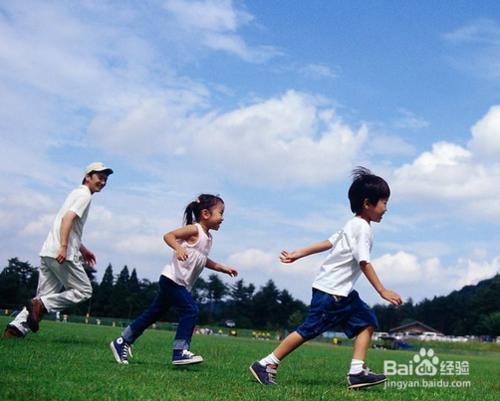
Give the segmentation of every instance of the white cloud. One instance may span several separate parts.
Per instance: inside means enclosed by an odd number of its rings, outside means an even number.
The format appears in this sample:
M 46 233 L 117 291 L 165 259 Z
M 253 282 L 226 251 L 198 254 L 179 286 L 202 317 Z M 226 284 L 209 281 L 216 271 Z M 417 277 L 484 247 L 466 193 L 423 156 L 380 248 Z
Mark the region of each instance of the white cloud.
M 184 107 L 169 107 L 172 100 L 159 99 L 143 102 L 118 119 L 112 120 L 106 117 L 96 117 L 89 128 L 91 133 L 101 146 L 123 151 L 146 154 L 174 155 L 196 158 L 190 162 L 196 165 L 205 161 L 211 161 L 214 168 L 240 181 L 258 186 L 270 184 L 280 186 L 316 185 L 345 177 L 367 136 L 367 128 L 363 125 L 356 131 L 344 123 L 334 110 L 323 107 L 317 98 L 291 90 L 280 97 L 269 99 L 221 114 L 211 113 L 192 117 Z
M 164 243 L 161 238 L 161 235 L 150 235 L 130 234 L 132 235 L 123 236 L 114 241 L 112 245 L 113 249 L 118 252 L 130 254 L 147 255 L 155 254 L 160 255 L 165 255 L 167 254 Z
M 171 12 L 181 21 L 186 25 L 199 29 L 217 32 L 234 31 L 238 28 L 238 25 L 250 22 L 253 18 L 249 13 L 238 11 L 234 8 L 231 0 L 216 0 L 194 1 L 172 0 L 167 0 L 164 5 L 165 9 Z
M 239 270 L 240 276 L 247 282 L 252 283 L 258 287 L 265 284 L 269 280 L 273 280 L 279 289 L 286 289 L 307 304 L 310 298 L 312 282 L 319 269 L 322 257 L 317 255 L 303 259 L 291 264 L 284 264 L 279 261 L 279 252 L 276 253 L 256 248 L 251 248 L 230 254 L 224 263 L 225 263 Z
M 471 152 L 455 144 L 444 142 L 439 142 L 432 145 L 432 151 L 425 152 L 415 159 L 412 164 L 406 164 L 396 170 L 394 174 L 395 178 L 393 185 L 399 193 L 410 195 L 419 195 L 425 198 L 448 199 L 467 199 L 476 196 L 482 189 L 487 190 L 488 179 L 482 166 L 473 164 Z
M 277 50 L 270 46 L 260 46 L 250 47 L 242 37 L 236 33 L 239 28 L 253 21 L 254 17 L 246 11 L 236 8 L 230 0 L 213 0 L 197 1 L 167 0 L 163 7 L 176 18 L 182 28 L 195 35 L 200 43 L 213 50 L 219 50 L 234 54 L 246 61 L 251 62 L 263 62 L 278 54 Z
M 472 139 L 469 143 L 469 146 L 474 153 L 481 159 L 485 157 L 496 157 L 500 156 L 500 106 L 496 105 L 491 107 L 489 111 L 472 127 Z
M 338 76 L 337 72 L 328 66 L 323 64 L 316 64 L 312 63 L 314 64 L 310 64 L 303 66 L 299 71 L 307 77 L 315 79 L 330 78 L 330 79 L 335 78 Z
M 417 116 L 412 112 L 401 107 L 397 112 L 401 115 L 394 122 L 394 126 L 398 128 L 405 128 L 415 130 L 428 127 L 429 123 L 422 118 Z
M 500 272 L 500 257 L 496 257 L 490 261 L 476 261 L 468 259 L 459 259 L 458 264 L 458 270 L 462 272 L 455 282 L 456 287 L 460 288 L 464 286 L 476 284 L 480 281 L 491 277 Z
M 490 278 L 500 271 L 500 258 L 496 257 L 489 261 L 485 260 L 475 260 L 460 258 L 451 264 L 445 265 L 436 257 L 422 259 L 410 253 L 401 251 L 394 254 L 387 254 L 375 259 L 373 263 L 375 269 L 384 286 L 398 292 L 405 299 L 411 298 L 415 301 L 419 301 L 425 298 L 431 298 L 436 295 L 446 295 L 452 291 L 461 289 L 464 285 L 474 285 L 482 280 Z M 382 303 L 382 301 L 370 287 L 366 279 L 361 278 L 360 286 L 366 294 L 365 298 L 371 303 Z
M 462 70 L 469 72 L 482 79 L 489 79 L 493 84 L 497 83 L 500 76 L 500 26 L 498 22 L 492 19 L 483 18 L 474 21 L 444 35 L 444 37 L 453 47 L 448 57 L 452 65 Z
M 477 43 L 493 45 L 500 45 L 500 26 L 496 21 L 489 19 L 479 19 L 459 28 L 454 31 L 445 34 L 445 38 L 450 41 L 458 43 Z
M 500 164 L 497 157 L 500 153 L 500 106 L 493 106 L 472 128 L 472 137 L 466 147 L 448 142 L 439 142 L 432 144 L 432 151 L 427 151 L 418 156 L 412 163 L 406 164 L 395 170 L 394 177 L 391 183 L 394 188 L 394 193 L 407 198 L 431 199 L 447 202 L 457 202 L 448 211 L 454 212 L 463 216 L 488 218 L 500 216 L 500 195 L 496 190 L 497 184 L 500 179 Z
M 435 272 L 438 262 L 437 258 L 431 258 L 421 262 L 415 255 L 401 251 L 394 254 L 387 254 L 375 259 L 373 263 L 378 274 L 382 279 L 386 286 L 395 287 L 402 284 L 409 284 L 413 285 L 417 283 L 421 283 L 425 280 L 432 280 L 436 276 Z
M 356 132 L 348 126 L 332 110 L 320 108 L 314 99 L 304 94 L 293 91 L 289 91 L 279 98 L 274 98 L 220 115 L 202 120 L 194 137 L 194 148 L 230 175 L 246 182 L 261 185 L 271 184 L 280 187 L 287 185 L 315 185 L 343 177 L 351 167 L 367 134 L 367 127 L 361 126 Z
M 269 269 L 277 266 L 278 262 L 277 256 L 264 251 L 259 249 L 246 249 L 246 250 L 230 255 L 227 260 L 229 264 L 241 267 L 243 269 L 254 268 L 257 266 L 261 266 Z
M 414 155 L 416 151 L 414 146 L 410 144 L 400 137 L 394 135 L 380 134 L 372 133 L 374 134 L 370 134 L 370 141 L 369 139 L 370 146 L 367 152 L 373 153 L 378 155 L 391 156 L 409 156 Z

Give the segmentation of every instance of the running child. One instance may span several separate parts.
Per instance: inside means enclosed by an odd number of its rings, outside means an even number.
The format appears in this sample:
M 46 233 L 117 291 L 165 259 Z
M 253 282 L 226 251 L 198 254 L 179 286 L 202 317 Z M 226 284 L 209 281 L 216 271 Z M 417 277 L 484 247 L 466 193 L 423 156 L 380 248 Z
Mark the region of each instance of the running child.
M 127 364 L 131 346 L 151 324 L 155 323 L 170 306 L 176 308 L 179 314 L 179 322 L 173 346 L 172 365 L 187 365 L 203 362 L 203 358 L 191 352 L 190 348 L 193 331 L 198 319 L 199 309 L 192 296 L 189 292 L 202 271 L 204 267 L 227 274 L 233 277 L 239 275 L 235 269 L 227 267 L 208 258 L 212 243 L 212 237 L 209 230 L 218 230 L 223 221 L 224 203 L 220 197 L 204 193 L 186 207 L 184 215 L 184 226 L 164 234 L 163 240 L 175 251 L 171 262 L 165 266 L 160 276 L 159 283 L 159 292 L 149 307 L 114 340 L 109 344 L 117 363 Z
M 292 252 L 283 250 L 279 259 L 284 263 L 291 263 L 306 256 L 331 249 L 313 283 L 312 298 L 308 314 L 304 322 L 295 331 L 285 338 L 273 352 L 250 366 L 250 371 L 259 383 L 267 385 L 276 384 L 275 378 L 278 366 L 285 357 L 305 342 L 338 325 L 342 327 L 346 335 L 350 338 L 356 337 L 353 344 L 353 355 L 350 369 L 347 376 L 348 388 L 359 388 L 380 384 L 386 380 L 385 376 L 371 372 L 365 365 L 366 355 L 373 332 L 378 324 L 375 314 L 367 304 L 363 302 L 353 287 L 362 272 L 382 298 L 395 305 L 403 304 L 401 298 L 397 293 L 385 288 L 379 279 L 371 263 L 370 254 L 373 240 L 370 222 L 380 222 L 387 209 L 387 204 L 390 194 L 390 188 L 384 179 L 373 174 L 367 169 L 360 167 L 353 171 L 353 180 L 348 193 L 351 209 L 355 216 L 347 222 L 343 229 L 332 235 L 329 239 Z

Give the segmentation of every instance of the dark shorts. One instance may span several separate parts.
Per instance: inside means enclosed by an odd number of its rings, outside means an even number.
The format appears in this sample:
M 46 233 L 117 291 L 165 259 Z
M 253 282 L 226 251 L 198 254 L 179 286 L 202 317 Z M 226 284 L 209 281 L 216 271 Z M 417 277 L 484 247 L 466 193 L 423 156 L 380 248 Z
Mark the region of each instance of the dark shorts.
M 378 328 L 378 321 L 372 309 L 364 302 L 360 298 L 358 292 L 354 290 L 346 297 L 342 297 L 337 300 L 333 296 L 322 291 L 313 288 L 313 293 L 308 315 L 303 323 L 296 330 L 301 336 L 307 339 L 311 339 L 329 330 L 333 330 L 335 326 L 341 326 L 348 338 L 353 338 L 363 329 L 368 326 Z

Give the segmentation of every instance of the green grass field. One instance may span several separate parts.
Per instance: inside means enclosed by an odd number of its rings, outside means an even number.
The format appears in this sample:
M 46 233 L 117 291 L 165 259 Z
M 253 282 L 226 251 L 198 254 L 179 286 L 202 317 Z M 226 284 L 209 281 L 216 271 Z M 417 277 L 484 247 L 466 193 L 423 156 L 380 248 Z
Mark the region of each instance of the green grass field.
M 470 366 L 470 375 L 450 377 L 446 380 L 469 380 L 470 388 L 409 388 L 402 390 L 380 386 L 358 391 L 347 391 L 345 377 L 351 356 L 351 348 L 322 344 L 307 344 L 288 357 L 278 369 L 278 386 L 261 386 L 254 381 L 248 370 L 249 364 L 259 357 L 268 354 L 276 345 L 276 341 L 262 341 L 245 338 L 194 335 L 192 349 L 206 358 L 204 363 L 188 367 L 173 367 L 170 363 L 170 348 L 173 332 L 149 330 L 137 342 L 133 349 L 134 355 L 129 366 L 116 364 L 107 344 L 121 331 L 117 328 L 69 323 L 43 322 L 39 333 L 23 339 L 0 339 L 0 400 L 40 401 L 49 400 L 135 400 L 139 401 L 160 400 L 334 400 L 500 400 L 500 354 L 496 352 L 481 352 L 469 355 L 448 353 L 438 355 L 441 360 L 467 360 Z M 405 363 L 417 352 L 370 350 L 368 360 L 371 370 L 382 372 L 385 358 Z M 391 381 L 416 380 L 420 378 L 392 376 Z M 2 329 L 8 321 L 6 318 L 0 318 Z

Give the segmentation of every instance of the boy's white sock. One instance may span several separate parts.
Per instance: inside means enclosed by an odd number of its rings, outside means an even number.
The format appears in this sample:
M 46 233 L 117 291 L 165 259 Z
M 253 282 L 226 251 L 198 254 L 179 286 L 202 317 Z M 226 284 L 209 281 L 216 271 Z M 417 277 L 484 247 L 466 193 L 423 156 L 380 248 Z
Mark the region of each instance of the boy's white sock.
M 348 374 L 356 374 L 360 373 L 363 370 L 364 360 L 352 359 L 351 364 L 351 366 Z
M 262 366 L 271 365 L 279 365 L 280 361 L 275 355 L 276 354 L 272 353 L 267 356 L 259 361 L 259 362 Z

